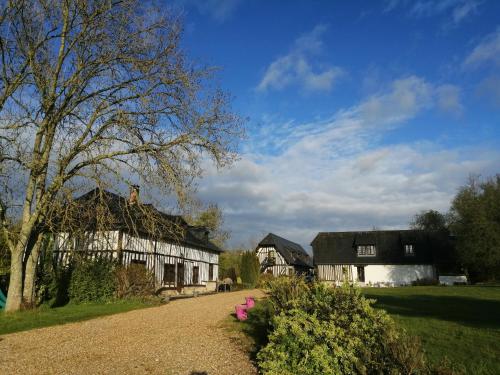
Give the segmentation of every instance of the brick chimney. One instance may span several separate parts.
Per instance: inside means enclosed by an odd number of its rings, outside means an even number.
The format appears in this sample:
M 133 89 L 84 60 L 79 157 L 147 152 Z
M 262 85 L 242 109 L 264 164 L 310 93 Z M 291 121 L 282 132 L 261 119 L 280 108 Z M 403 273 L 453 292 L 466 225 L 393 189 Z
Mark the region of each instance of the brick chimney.
M 203 242 L 208 243 L 209 241 L 209 231 L 206 227 L 202 226 L 191 226 L 190 229 L 191 233 L 198 239 Z
M 139 195 L 140 189 L 139 185 L 132 185 L 130 186 L 129 203 L 131 205 L 138 204 L 139 202 Z

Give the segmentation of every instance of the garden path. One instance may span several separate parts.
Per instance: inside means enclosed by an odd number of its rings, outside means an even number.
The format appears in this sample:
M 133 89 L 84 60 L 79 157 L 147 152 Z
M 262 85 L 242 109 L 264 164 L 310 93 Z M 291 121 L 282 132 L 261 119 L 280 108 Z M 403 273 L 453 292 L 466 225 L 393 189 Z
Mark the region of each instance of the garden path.
M 263 293 L 257 290 L 246 291 L 223 293 L 173 301 L 166 305 L 137 310 L 75 323 L 32 330 L 0 336 L 0 373 L 5 374 L 188 374 L 192 375 L 213 374 L 256 374 L 256 370 L 246 353 L 231 338 L 224 329 L 221 323 L 234 309 L 234 304 L 244 303 L 244 297 L 250 295 L 261 297 Z

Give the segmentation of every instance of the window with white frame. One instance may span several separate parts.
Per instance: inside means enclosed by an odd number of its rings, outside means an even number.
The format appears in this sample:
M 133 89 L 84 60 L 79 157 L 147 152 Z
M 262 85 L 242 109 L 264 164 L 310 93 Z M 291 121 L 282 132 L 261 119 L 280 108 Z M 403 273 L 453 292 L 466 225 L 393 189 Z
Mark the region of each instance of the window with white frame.
M 360 256 L 376 256 L 376 249 L 375 245 L 358 245 L 357 248 L 357 255 Z
M 414 246 L 411 244 L 406 244 L 404 245 L 405 255 L 410 256 L 414 255 Z

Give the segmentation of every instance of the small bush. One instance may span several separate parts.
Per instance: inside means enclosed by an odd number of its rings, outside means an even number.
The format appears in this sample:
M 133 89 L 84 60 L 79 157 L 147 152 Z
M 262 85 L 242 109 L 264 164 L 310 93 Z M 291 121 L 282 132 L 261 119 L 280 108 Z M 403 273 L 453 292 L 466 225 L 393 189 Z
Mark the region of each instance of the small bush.
M 115 270 L 115 262 L 104 258 L 99 258 L 92 260 L 85 260 L 83 259 L 75 261 L 71 275 L 68 292 L 69 297 L 72 302 L 78 303 L 94 301 L 107 301 L 111 299 L 115 296 L 116 287 Z
M 276 314 L 290 309 L 296 307 L 302 303 L 309 292 L 309 287 L 303 278 L 295 276 L 283 276 L 281 277 L 273 278 L 266 286 L 270 299 L 269 300 L 274 309 Z
M 117 267 L 116 272 L 116 289 L 118 298 L 139 297 L 145 297 L 153 295 L 155 291 L 154 276 L 151 272 L 148 271 L 144 265 L 138 264 L 129 264 L 131 265 Z
M 413 374 L 425 373 L 427 369 L 419 340 L 409 336 L 397 329 L 391 318 L 383 311 L 372 308 L 372 302 L 362 296 L 360 290 L 347 284 L 340 288 L 332 288 L 318 283 L 308 284 L 301 278 L 276 279 L 269 284 L 270 303 L 272 307 L 269 341 L 257 355 L 258 363 L 263 374 L 273 375 L 284 374 Z
M 465 369 L 463 367 L 451 362 L 448 358 L 445 357 L 445 358 L 435 365 L 430 367 L 429 372 L 430 375 L 462 375 L 466 373 Z
M 439 281 L 435 278 L 421 278 L 423 279 L 418 279 L 414 281 L 411 282 L 412 286 L 428 286 L 439 285 Z
M 37 270 L 37 279 L 36 286 L 37 304 L 46 303 L 54 307 L 63 306 L 69 302 L 69 297 L 68 293 L 73 269 L 72 263 L 66 266 L 57 266 L 54 261 L 52 252 L 47 252 L 42 254 L 40 260 L 41 266 Z
M 257 301 L 255 307 L 248 311 L 248 317 L 244 324 L 243 331 L 252 338 L 255 345 L 256 352 L 268 343 L 268 336 L 271 331 L 271 321 L 274 314 L 274 310 L 268 300 L 260 300 L 262 301 Z
M 266 289 L 268 288 L 268 284 L 276 278 L 271 274 L 269 273 L 261 273 L 258 280 L 257 287 Z
M 70 299 L 69 290 L 72 277 L 73 269 L 73 265 L 68 265 L 70 266 L 56 268 L 54 271 L 51 279 L 49 279 L 48 291 L 49 295 L 49 299 L 53 307 L 62 306 L 68 303 Z

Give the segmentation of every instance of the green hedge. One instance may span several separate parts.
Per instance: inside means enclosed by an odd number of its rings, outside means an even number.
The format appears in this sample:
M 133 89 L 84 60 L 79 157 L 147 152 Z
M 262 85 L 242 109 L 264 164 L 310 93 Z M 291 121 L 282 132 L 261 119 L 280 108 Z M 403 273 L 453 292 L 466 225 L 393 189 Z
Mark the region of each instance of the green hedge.
M 74 263 L 72 269 L 68 291 L 69 299 L 73 302 L 78 303 L 94 301 L 99 302 L 110 301 L 115 295 L 117 284 L 115 273 L 116 262 L 103 258 L 99 258 L 94 260 L 79 260 Z

